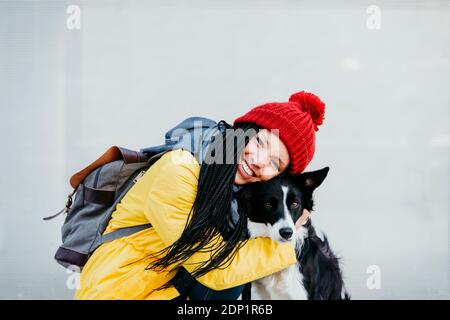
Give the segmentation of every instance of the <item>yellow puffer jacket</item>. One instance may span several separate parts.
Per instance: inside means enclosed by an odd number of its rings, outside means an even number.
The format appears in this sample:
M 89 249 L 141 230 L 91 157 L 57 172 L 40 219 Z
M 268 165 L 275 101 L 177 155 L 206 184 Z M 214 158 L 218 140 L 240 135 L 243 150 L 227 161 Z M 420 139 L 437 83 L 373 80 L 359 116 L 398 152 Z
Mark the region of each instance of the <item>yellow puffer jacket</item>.
M 80 287 L 75 294 L 75 299 L 171 299 L 180 295 L 174 287 L 163 290 L 154 290 L 174 277 L 175 271 L 157 272 L 145 269 L 151 260 L 150 255 L 175 242 L 181 234 L 187 221 L 188 214 L 195 199 L 200 168 L 199 164 L 190 152 L 180 149 L 167 153 L 152 166 L 124 197 L 113 214 L 105 233 L 121 228 L 151 223 L 153 227 L 128 236 L 101 245 L 90 258 L 82 271 L 80 279 Z M 288 244 L 281 244 L 268 238 L 257 238 L 249 240 L 239 251 L 226 269 L 215 269 L 197 279 L 200 283 L 214 290 L 222 290 L 246 283 L 279 271 L 296 262 L 295 250 Z M 183 266 L 191 272 L 199 262 L 210 259 L 211 252 L 201 252 L 193 255 Z M 219 236 L 219 242 L 224 240 Z

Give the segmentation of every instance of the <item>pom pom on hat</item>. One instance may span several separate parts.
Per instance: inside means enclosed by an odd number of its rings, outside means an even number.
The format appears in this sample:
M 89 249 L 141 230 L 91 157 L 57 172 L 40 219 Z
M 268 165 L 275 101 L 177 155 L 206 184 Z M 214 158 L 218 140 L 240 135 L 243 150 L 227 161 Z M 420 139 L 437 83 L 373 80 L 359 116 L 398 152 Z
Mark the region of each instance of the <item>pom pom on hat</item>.
M 289 102 L 296 103 L 300 106 L 301 110 L 310 114 L 315 125 L 315 131 L 318 131 L 318 126 L 322 124 L 324 119 L 325 111 L 325 105 L 318 96 L 312 93 L 301 91 L 290 96 Z

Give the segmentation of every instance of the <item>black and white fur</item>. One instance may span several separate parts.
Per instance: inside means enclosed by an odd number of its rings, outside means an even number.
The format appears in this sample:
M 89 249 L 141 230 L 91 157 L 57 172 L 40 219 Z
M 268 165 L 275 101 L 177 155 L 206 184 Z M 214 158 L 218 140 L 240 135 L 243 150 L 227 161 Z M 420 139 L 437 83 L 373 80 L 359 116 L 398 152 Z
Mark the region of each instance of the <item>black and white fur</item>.
M 260 237 L 269 237 L 277 241 L 290 243 L 295 247 L 297 254 L 297 263 L 286 269 L 251 283 L 251 299 L 257 299 L 321 300 L 350 299 L 345 289 L 338 259 L 333 253 L 325 236 L 321 239 L 309 219 L 298 231 L 294 225 L 301 215 L 304 209 L 311 211 L 313 207 L 313 192 L 323 181 L 328 173 L 329 167 L 317 171 L 305 173 L 295 176 L 286 173 L 267 182 L 251 184 L 243 187 L 237 195 L 239 212 L 246 215 L 248 219 L 248 234 L 249 238 Z M 250 297 L 245 293 L 243 299 Z

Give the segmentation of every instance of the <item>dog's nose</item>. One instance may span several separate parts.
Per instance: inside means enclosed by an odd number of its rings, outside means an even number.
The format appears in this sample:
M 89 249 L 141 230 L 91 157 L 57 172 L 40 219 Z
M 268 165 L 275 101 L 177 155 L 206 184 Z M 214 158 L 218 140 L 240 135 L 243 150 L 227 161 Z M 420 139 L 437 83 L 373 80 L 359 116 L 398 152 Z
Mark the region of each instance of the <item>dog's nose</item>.
M 292 228 L 287 227 L 285 228 L 281 228 L 279 231 L 280 234 L 282 238 L 283 238 L 287 240 L 291 240 L 290 239 L 292 236 L 293 232 Z

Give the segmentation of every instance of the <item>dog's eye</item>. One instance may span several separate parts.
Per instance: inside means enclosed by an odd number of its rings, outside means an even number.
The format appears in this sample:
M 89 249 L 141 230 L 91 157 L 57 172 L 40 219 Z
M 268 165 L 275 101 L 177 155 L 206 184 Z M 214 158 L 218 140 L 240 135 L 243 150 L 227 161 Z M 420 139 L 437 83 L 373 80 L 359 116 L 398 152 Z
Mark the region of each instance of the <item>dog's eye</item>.
M 263 206 L 268 209 L 271 209 L 272 208 L 272 204 L 268 201 L 264 203 Z
M 294 202 L 291 204 L 291 208 L 293 209 L 297 209 L 299 207 L 299 203 L 298 202 Z

